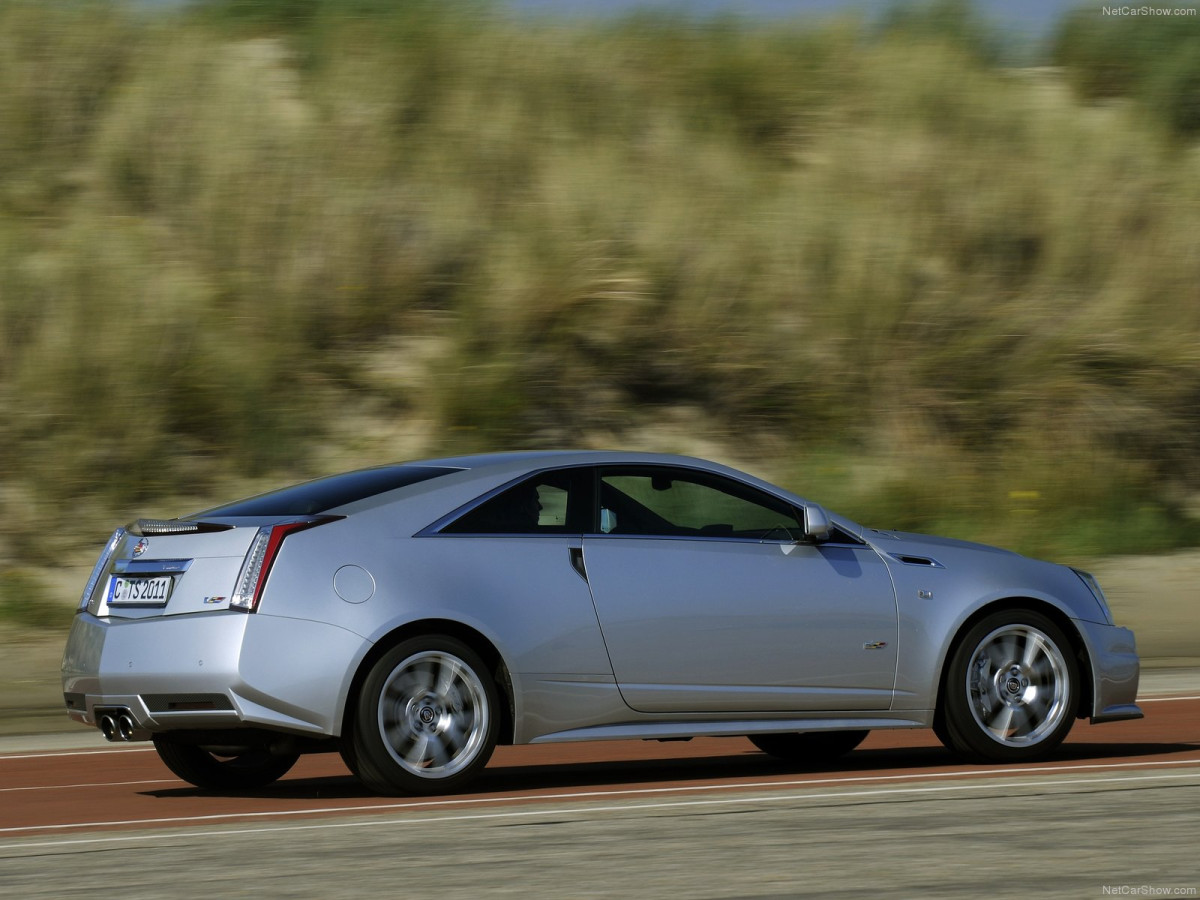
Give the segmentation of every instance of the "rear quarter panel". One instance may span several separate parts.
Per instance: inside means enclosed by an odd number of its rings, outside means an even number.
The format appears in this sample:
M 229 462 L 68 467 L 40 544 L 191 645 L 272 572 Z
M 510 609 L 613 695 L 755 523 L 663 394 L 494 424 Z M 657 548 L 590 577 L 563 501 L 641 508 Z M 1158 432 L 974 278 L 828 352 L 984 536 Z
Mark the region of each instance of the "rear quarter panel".
M 474 628 L 493 643 L 512 672 L 603 675 L 612 676 L 587 584 L 570 565 L 571 537 L 510 537 L 478 538 L 454 536 L 411 537 L 381 508 L 293 535 L 283 543 L 259 607 L 265 613 L 329 623 L 361 635 L 366 641 L 376 642 L 400 626 L 423 619 L 449 619 Z M 343 566 L 355 566 L 368 573 L 375 589 L 369 598 L 350 603 L 335 591 L 334 576 Z

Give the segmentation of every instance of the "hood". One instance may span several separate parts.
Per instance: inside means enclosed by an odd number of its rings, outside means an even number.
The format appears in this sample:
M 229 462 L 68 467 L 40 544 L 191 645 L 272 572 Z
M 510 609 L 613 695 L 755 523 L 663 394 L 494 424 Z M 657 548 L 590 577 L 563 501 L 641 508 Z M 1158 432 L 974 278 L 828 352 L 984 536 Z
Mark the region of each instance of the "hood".
M 903 552 L 917 552 L 934 554 L 938 551 L 970 551 L 990 553 L 1010 557 L 1017 557 L 1021 555 L 1012 551 L 986 544 L 944 537 L 922 534 L 871 529 L 867 529 L 863 535 L 864 539 L 873 544 L 881 551 L 890 553 Z

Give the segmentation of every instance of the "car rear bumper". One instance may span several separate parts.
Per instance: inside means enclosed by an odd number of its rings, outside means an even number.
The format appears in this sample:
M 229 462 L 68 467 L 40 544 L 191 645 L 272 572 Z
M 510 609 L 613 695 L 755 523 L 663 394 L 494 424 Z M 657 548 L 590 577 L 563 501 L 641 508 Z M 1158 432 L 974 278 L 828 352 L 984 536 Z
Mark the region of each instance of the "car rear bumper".
M 225 729 L 249 726 L 314 736 L 338 734 L 350 679 L 370 644 L 360 636 L 334 626 L 309 621 L 230 611 L 137 619 L 98 618 L 84 612 L 74 618 L 62 664 L 62 685 L 69 716 L 82 723 L 97 726 L 105 713 L 114 710 L 127 711 L 134 723 L 135 739 L 166 731 L 190 729 Z
M 1140 665 L 1133 632 L 1125 628 L 1080 621 L 1078 625 L 1083 633 L 1090 652 L 1094 690 L 1090 720 L 1094 723 L 1142 718 L 1144 714 L 1136 704 L 1140 670 Z

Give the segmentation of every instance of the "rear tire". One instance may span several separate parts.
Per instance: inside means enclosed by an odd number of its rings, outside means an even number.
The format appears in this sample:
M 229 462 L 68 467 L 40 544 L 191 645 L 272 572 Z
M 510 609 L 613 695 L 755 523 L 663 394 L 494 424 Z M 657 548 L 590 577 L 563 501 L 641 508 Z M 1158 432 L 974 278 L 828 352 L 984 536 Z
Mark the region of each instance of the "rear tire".
M 349 772 L 357 778 L 359 777 L 359 766 L 355 749 L 353 735 L 348 738 L 343 738 L 339 743 L 339 753 Z
M 831 731 L 749 735 L 749 739 L 759 750 L 790 763 L 805 764 L 818 764 L 836 760 L 856 748 L 869 735 L 867 730 Z
M 290 770 L 299 758 L 299 754 L 273 754 L 267 749 L 251 749 L 241 753 L 227 756 L 213 753 L 199 746 L 174 742 L 167 737 L 157 736 L 152 739 L 159 757 L 173 774 L 195 786 L 207 790 L 245 790 L 263 787 L 276 781 Z
M 370 789 L 381 794 L 431 794 L 453 791 L 469 781 L 486 765 L 494 749 L 498 733 L 499 705 L 496 686 L 480 656 L 464 643 L 448 636 L 430 635 L 404 641 L 383 655 L 371 669 L 356 700 L 352 750 L 348 755 L 360 780 Z

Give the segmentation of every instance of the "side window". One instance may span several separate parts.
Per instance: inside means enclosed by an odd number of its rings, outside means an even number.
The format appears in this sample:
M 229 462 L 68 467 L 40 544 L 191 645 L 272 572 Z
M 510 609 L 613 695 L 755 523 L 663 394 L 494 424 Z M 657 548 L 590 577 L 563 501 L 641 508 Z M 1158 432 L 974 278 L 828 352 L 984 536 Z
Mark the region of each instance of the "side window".
M 573 469 L 538 474 L 506 490 L 442 528 L 440 533 L 457 534 L 582 534 L 590 517 L 591 480 L 588 470 Z
M 803 530 L 796 513 L 789 504 L 732 480 L 704 473 L 660 467 L 604 470 L 600 476 L 600 529 L 602 533 L 663 536 L 704 536 L 786 541 L 801 539 Z

